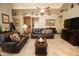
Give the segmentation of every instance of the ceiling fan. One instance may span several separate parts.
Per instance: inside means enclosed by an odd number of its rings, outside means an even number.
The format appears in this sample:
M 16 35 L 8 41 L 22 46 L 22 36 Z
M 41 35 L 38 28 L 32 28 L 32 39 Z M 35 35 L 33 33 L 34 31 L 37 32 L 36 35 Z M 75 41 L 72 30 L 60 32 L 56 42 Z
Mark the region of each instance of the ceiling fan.
M 38 10 L 40 10 L 40 13 L 50 12 L 50 9 L 52 8 L 48 7 L 43 8 L 37 7 Z

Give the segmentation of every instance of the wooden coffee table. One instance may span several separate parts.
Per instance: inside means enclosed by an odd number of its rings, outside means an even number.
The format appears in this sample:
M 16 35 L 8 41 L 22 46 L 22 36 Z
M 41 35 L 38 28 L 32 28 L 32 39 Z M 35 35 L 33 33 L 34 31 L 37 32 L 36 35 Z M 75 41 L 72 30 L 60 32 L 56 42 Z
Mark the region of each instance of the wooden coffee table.
M 47 45 L 48 47 L 47 42 L 44 38 L 44 42 L 40 42 L 37 40 L 36 39 L 35 46 L 35 55 L 40 56 L 46 56 L 47 54 Z

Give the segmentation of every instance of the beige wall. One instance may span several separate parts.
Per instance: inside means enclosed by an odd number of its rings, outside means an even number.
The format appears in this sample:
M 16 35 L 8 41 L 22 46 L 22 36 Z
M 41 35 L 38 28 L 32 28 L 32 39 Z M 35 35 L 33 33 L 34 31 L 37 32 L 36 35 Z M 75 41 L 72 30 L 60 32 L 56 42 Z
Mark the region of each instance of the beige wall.
M 54 11 L 53 10 L 52 15 L 46 15 L 48 14 L 40 15 L 41 14 L 37 15 L 31 15 L 29 12 L 26 16 L 36 17 L 37 18 L 38 16 L 39 20 L 39 23 L 38 21 L 39 27 L 37 28 L 45 28 L 50 26 L 46 26 L 46 19 L 55 19 L 55 26 L 54 27 L 58 30 L 56 31 L 60 32 L 59 27 L 60 29 L 58 16 L 58 11 Z M 19 16 L 12 16 L 19 19 L 20 21 L 20 26 L 18 28 L 21 33 L 22 32 L 23 32 L 23 15 L 19 14 Z M 19 11 L 19 13 L 20 13 L 20 12 Z M 36 11 L 36 13 L 37 13 L 37 12 Z M 19 29 L 19 28 L 20 28 L 21 29 Z M 20 31 L 20 30 L 21 30 L 21 31 Z
M 0 24 L 1 26 L 6 28 L 10 26 L 7 24 L 3 24 L 2 21 L 2 13 L 9 15 L 9 19 L 11 23 L 12 21 L 12 8 L 11 4 L 3 3 L 4 4 L 0 3 Z

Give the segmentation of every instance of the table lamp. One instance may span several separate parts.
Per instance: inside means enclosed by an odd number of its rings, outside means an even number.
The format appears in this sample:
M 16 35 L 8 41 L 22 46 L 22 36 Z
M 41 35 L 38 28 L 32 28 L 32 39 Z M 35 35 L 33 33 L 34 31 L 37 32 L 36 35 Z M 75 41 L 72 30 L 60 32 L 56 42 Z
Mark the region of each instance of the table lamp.
M 24 24 L 23 26 L 24 32 L 25 34 L 27 31 L 28 25 Z

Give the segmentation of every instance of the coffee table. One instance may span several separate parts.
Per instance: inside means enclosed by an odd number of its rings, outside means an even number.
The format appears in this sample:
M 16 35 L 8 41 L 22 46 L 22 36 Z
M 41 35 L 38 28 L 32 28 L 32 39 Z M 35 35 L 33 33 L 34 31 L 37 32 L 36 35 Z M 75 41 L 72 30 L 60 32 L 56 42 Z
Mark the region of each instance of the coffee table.
M 47 45 L 48 47 L 47 42 L 44 38 L 44 42 L 38 42 L 37 38 L 36 40 L 35 45 L 35 55 L 40 56 L 46 56 L 47 54 Z

